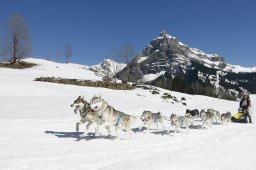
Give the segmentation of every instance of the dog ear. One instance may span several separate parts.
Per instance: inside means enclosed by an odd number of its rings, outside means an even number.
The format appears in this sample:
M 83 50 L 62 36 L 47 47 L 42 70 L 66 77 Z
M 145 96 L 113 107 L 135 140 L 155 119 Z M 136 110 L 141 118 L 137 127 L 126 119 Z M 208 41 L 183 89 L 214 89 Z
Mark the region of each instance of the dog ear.
M 81 98 L 84 99 L 84 96 Z
M 101 99 L 101 94 L 100 95 L 99 93 L 98 98 Z
M 80 99 L 82 97 L 80 96 L 77 98 Z

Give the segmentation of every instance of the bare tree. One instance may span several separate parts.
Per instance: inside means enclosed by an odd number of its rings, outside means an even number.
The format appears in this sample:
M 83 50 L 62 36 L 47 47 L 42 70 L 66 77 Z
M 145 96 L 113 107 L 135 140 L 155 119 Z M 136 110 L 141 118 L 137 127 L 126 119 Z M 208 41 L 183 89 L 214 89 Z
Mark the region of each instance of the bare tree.
M 61 52 L 61 50 L 60 49 L 56 49 L 55 54 L 55 60 L 56 62 L 60 62 Z
M 120 47 L 116 48 L 110 49 L 112 57 L 113 57 L 113 59 L 120 63 L 124 63 L 127 64 L 127 74 L 125 79 L 127 80 L 125 81 L 129 81 L 129 63 L 134 59 L 137 54 L 137 53 L 134 46 L 128 43 L 123 43 Z M 115 75 L 117 74 L 116 70 L 117 72 L 116 68 L 114 68 L 115 74 Z
M 134 46 L 128 43 L 123 43 L 120 47 L 111 49 L 110 50 L 114 60 L 117 60 L 115 61 L 123 63 L 127 64 L 130 63 L 133 58 L 134 60 L 134 58 L 137 53 Z
M 2 54 L 4 58 L 7 58 L 15 65 L 20 59 L 28 57 L 31 55 L 32 47 L 32 45 L 28 27 L 25 21 L 20 15 L 16 14 L 16 15 L 11 16 L 9 20 L 7 32 L 2 44 Z
M 71 44 L 67 44 L 64 46 L 63 53 L 65 58 L 65 62 L 67 63 L 71 61 L 70 60 L 73 54 L 73 48 Z

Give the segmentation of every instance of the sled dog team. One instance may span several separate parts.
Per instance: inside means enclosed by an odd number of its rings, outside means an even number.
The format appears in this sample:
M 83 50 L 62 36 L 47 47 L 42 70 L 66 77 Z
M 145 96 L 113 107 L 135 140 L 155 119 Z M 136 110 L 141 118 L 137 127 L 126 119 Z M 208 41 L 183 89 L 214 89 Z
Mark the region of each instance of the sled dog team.
M 76 123 L 76 131 L 79 131 L 79 125 L 87 122 L 86 129 L 84 136 L 89 128 L 93 123 L 96 123 L 95 135 L 98 135 L 99 132 L 103 127 L 107 129 L 109 135 L 111 135 L 111 126 L 114 126 L 115 128 L 117 139 L 119 139 L 119 129 L 125 128 L 129 135 L 130 140 L 131 138 L 131 128 L 132 124 L 136 121 L 136 117 L 122 112 L 117 110 L 108 104 L 100 95 L 98 96 L 95 95 L 90 101 L 89 104 L 83 97 L 79 96 L 71 105 L 71 107 L 74 107 L 74 112 L 76 115 L 79 111 L 80 117 L 80 121 Z M 192 110 L 187 109 L 184 116 L 180 116 L 176 114 L 172 113 L 168 119 L 171 123 L 170 129 L 168 131 L 170 134 L 171 126 L 175 128 L 175 132 L 174 135 L 178 131 L 180 127 L 185 125 L 187 134 L 190 125 L 193 125 L 194 119 L 201 119 L 203 123 L 203 126 L 212 126 L 213 120 L 217 121 L 215 122 L 221 121 L 223 125 L 226 122 L 231 122 L 231 112 L 220 114 L 220 112 L 212 109 L 202 110 L 200 112 L 196 109 Z M 147 126 L 147 133 L 151 126 L 154 122 L 158 129 L 158 124 L 161 124 L 162 128 L 165 129 L 163 122 L 164 118 L 161 112 L 154 113 L 150 111 L 144 111 L 140 117 L 142 124 L 139 130 L 140 130 L 145 126 Z

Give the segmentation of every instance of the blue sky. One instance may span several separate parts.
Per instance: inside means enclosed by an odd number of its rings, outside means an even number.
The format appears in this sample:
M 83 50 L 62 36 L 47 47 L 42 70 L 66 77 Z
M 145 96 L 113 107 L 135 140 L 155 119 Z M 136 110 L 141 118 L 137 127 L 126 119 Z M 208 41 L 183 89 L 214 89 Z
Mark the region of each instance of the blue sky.
M 137 51 L 141 51 L 152 39 L 157 37 L 162 30 L 166 30 L 170 34 L 189 46 L 197 48 L 209 53 L 215 53 L 225 57 L 228 62 L 232 64 L 239 64 L 243 66 L 256 66 L 255 52 L 256 48 L 256 1 L 252 0 L 192 0 L 104 0 L 0 0 L 0 37 L 10 16 L 16 13 L 20 14 L 27 22 L 29 26 L 33 42 L 33 56 L 55 59 L 56 50 L 62 50 L 65 43 L 72 43 L 74 50 L 72 62 L 90 65 L 96 64 L 100 62 L 105 58 L 109 58 L 110 54 L 110 48 L 115 48 L 126 42 L 134 45 Z

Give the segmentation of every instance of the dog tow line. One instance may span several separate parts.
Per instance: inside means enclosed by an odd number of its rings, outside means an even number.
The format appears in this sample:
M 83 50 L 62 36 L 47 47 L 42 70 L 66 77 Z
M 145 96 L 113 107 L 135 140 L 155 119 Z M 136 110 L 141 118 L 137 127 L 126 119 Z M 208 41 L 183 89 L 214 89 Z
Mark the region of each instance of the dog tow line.
M 119 124 L 120 119 L 124 116 L 124 112 L 120 112 L 120 114 L 118 118 L 113 122 L 113 125 L 116 126 Z M 114 123 L 115 121 L 116 123 L 117 124 Z

